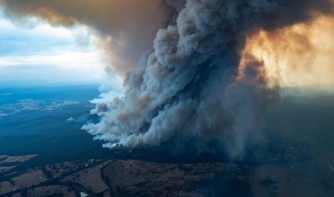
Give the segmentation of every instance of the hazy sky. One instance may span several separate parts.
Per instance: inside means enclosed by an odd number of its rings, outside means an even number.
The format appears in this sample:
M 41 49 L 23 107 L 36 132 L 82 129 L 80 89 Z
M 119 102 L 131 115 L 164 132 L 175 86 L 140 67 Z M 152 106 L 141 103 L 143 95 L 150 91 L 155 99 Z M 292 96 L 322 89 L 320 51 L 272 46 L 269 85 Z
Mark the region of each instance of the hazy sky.
M 104 79 L 105 72 L 104 71 L 103 52 L 95 45 L 96 37 L 93 36 L 85 26 L 78 26 L 72 29 L 67 29 L 63 27 L 53 27 L 46 23 L 33 18 L 29 21 L 28 25 L 21 23 L 14 23 L 6 18 L 0 10 L 0 83 L 8 83 L 8 81 L 12 81 L 46 83 L 91 82 L 99 82 Z

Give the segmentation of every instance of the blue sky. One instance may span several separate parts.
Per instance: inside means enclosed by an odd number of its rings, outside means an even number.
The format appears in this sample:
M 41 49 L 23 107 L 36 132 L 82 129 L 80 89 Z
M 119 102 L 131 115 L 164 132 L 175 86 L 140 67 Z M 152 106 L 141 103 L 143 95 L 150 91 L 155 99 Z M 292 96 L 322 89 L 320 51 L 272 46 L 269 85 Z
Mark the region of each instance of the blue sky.
M 105 55 L 97 46 L 98 40 L 95 36 L 91 34 L 88 28 L 83 26 L 79 26 L 69 29 L 62 27 L 53 27 L 46 23 L 33 18 L 23 22 L 13 22 L 7 19 L 0 10 L 0 83 L 17 82 L 33 82 L 42 84 L 45 83 L 100 82 L 105 79 L 105 74 L 104 69 L 105 65 L 103 56 Z

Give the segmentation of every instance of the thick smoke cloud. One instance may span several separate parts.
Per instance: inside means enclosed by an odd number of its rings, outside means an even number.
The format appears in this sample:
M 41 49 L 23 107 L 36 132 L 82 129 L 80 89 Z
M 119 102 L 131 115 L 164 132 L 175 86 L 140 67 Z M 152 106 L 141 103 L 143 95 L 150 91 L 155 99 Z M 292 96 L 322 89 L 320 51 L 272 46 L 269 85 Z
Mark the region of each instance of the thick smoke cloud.
M 169 25 L 157 32 L 153 47 L 153 52 L 143 55 L 137 68 L 129 74 L 125 81 L 128 89 L 123 98 L 109 98 L 106 92 L 102 98 L 94 100 L 97 108 L 91 112 L 97 114 L 102 118 L 99 123 L 86 125 L 82 127 L 98 139 L 106 141 L 105 147 L 123 146 L 128 147 L 154 147 L 167 144 L 177 151 L 184 152 L 191 146 L 200 151 L 225 150 L 232 157 L 241 156 L 247 147 L 261 139 L 264 126 L 263 114 L 267 107 L 278 98 L 278 85 L 267 78 L 267 71 L 263 61 L 257 59 L 251 54 L 242 54 L 247 35 L 260 29 L 272 32 L 285 26 L 306 22 L 319 15 L 332 14 L 332 2 L 324 0 L 184 0 L 166 0 L 166 4 L 175 10 L 169 14 Z M 73 1 L 69 3 L 59 0 L 52 3 L 48 1 L 0 0 L 9 11 L 19 13 L 36 14 L 58 24 L 70 24 L 74 21 L 92 26 L 103 35 L 112 35 L 124 32 L 126 43 L 143 49 L 135 32 L 143 28 L 143 32 L 150 32 L 158 26 L 151 22 L 151 12 L 148 17 L 144 10 L 138 15 L 144 14 L 143 20 L 130 22 L 135 26 L 126 27 L 128 14 L 132 15 L 122 7 L 114 9 L 112 1 Z M 139 9 L 155 6 L 154 0 L 131 1 L 132 8 Z M 121 12 L 121 18 L 108 13 Z M 159 16 L 165 16 L 158 11 Z M 163 19 L 158 17 L 158 21 Z
M 269 83 L 263 63 L 250 54 L 240 62 L 240 52 L 243 47 L 247 33 L 263 27 L 268 31 L 309 20 L 318 14 L 326 14 L 331 12 L 331 3 L 326 1 L 273 1 L 259 0 L 255 1 L 237 0 L 230 1 L 206 0 L 187 0 L 183 7 L 171 1 L 168 3 L 176 5 L 178 13 L 176 21 L 164 29 L 159 30 L 154 41 L 154 52 L 150 54 L 141 63 L 138 69 L 131 73 L 127 80 L 129 88 L 124 98 L 116 98 L 112 101 L 96 100 L 97 107 L 94 112 L 101 116 L 101 122 L 83 127 L 99 139 L 106 141 L 105 147 L 114 147 L 118 145 L 129 147 L 146 146 L 158 146 L 167 142 L 180 151 L 184 150 L 189 144 L 196 144 L 196 148 L 200 151 L 210 151 L 218 146 L 229 153 L 232 157 L 241 155 L 246 147 L 262 138 L 262 131 L 264 127 L 263 113 L 267 106 L 277 99 L 277 84 Z
M 269 32 L 262 29 L 247 36 L 246 44 L 243 50 L 243 54 L 251 54 L 258 59 L 263 60 L 266 69 L 267 75 L 271 80 L 277 80 L 281 86 L 308 86 L 334 84 L 334 69 L 333 65 L 334 57 L 334 23 L 333 25 L 334 14 L 327 16 L 319 16 L 305 23 L 300 23 L 278 29 L 273 32 Z

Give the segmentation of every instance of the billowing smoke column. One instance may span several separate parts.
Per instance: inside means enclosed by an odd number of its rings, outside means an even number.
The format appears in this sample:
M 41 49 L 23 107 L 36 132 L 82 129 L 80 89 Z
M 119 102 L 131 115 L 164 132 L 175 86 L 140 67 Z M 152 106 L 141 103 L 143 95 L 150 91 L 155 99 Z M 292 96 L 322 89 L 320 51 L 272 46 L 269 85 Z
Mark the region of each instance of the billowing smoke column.
M 247 145 L 251 144 L 261 139 L 264 126 L 263 113 L 268 104 L 277 98 L 277 84 L 268 81 L 263 63 L 249 54 L 240 62 L 240 52 L 244 45 L 245 35 L 257 28 L 263 28 L 272 31 L 276 28 L 310 19 L 312 15 L 322 12 L 329 12 L 329 2 L 321 1 L 291 1 L 241 0 L 187 0 L 181 4 L 179 0 L 176 7 L 178 14 L 175 21 L 170 24 L 166 29 L 160 29 L 154 41 L 154 51 L 146 56 L 141 62 L 138 68 L 129 75 L 126 81 L 129 88 L 124 98 L 115 98 L 111 101 L 102 99 L 96 100 L 97 108 L 92 112 L 101 116 L 101 122 L 84 126 L 84 128 L 99 139 L 106 141 L 105 147 L 114 147 L 119 145 L 128 147 L 147 146 L 157 146 L 168 143 L 179 151 L 187 151 L 187 146 L 194 143 L 199 151 L 209 151 L 214 147 L 220 146 L 229 153 L 232 157 L 241 155 Z
M 287 26 L 308 21 L 319 15 L 331 14 L 333 6 L 331 0 L 177 0 L 166 0 L 166 4 L 174 10 L 167 27 L 158 31 L 154 40 L 153 51 L 143 56 L 137 68 L 128 75 L 125 81 L 127 89 L 124 97 L 110 99 L 107 93 L 102 98 L 94 100 L 97 108 L 91 112 L 100 115 L 100 122 L 96 124 L 90 124 L 82 127 L 98 139 L 106 141 L 105 147 L 123 146 L 128 147 L 145 147 L 170 146 L 172 151 L 187 152 L 190 146 L 200 152 L 204 151 L 221 150 L 226 151 L 232 157 L 241 156 L 246 147 L 261 139 L 264 126 L 263 114 L 268 105 L 276 100 L 278 95 L 278 85 L 275 81 L 268 78 L 266 67 L 263 62 L 250 53 L 243 52 L 247 36 L 261 29 L 267 32 L 273 32 L 277 29 Z M 52 11 L 65 18 L 71 16 L 73 20 L 90 25 L 90 15 L 74 14 L 70 12 L 72 6 L 66 8 L 64 12 L 59 4 L 72 4 L 61 1 L 53 1 L 59 3 L 46 3 L 50 1 L 25 1 L 1 0 L 2 4 L 9 10 L 19 13 L 23 10 L 32 13 L 34 8 L 44 8 L 44 12 L 36 14 L 43 17 L 46 10 Z M 131 42 L 142 38 L 130 34 L 131 41 L 126 43 L 131 47 Z M 106 28 L 94 25 L 96 31 L 105 32 Z M 64 20 L 57 20 L 56 23 L 64 24 Z M 94 1 L 95 5 L 104 4 L 99 1 Z M 150 23 L 137 28 L 149 27 Z M 53 17 L 44 17 L 51 22 Z M 133 1 L 137 5 L 139 1 Z M 146 0 L 147 4 L 152 1 Z

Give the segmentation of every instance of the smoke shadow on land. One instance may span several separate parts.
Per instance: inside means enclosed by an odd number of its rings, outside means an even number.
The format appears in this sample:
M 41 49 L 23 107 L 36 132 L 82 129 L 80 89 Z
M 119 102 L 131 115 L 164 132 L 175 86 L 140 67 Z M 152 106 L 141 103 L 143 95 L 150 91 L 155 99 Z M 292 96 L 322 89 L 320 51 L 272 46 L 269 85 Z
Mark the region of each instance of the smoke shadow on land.
M 131 149 L 124 147 L 116 147 L 112 149 L 113 153 L 113 157 L 120 159 L 140 160 L 142 161 L 158 163 L 173 163 L 177 164 L 196 163 L 204 163 L 227 162 L 231 161 L 226 153 L 218 149 L 214 150 L 210 152 L 196 152 L 196 147 L 190 147 L 195 145 L 193 144 L 189 144 L 187 152 L 181 152 L 183 153 L 175 152 L 171 152 L 171 147 L 170 149 L 171 144 L 166 143 L 157 147 L 150 148 L 144 147 L 138 147 Z
M 219 197 L 223 196 L 232 197 L 252 197 L 253 195 L 251 191 L 251 187 L 247 181 L 243 181 L 239 179 L 235 178 L 228 179 L 220 178 L 222 179 L 218 179 L 206 181 L 199 186 L 197 190 L 202 194 L 205 196 Z

